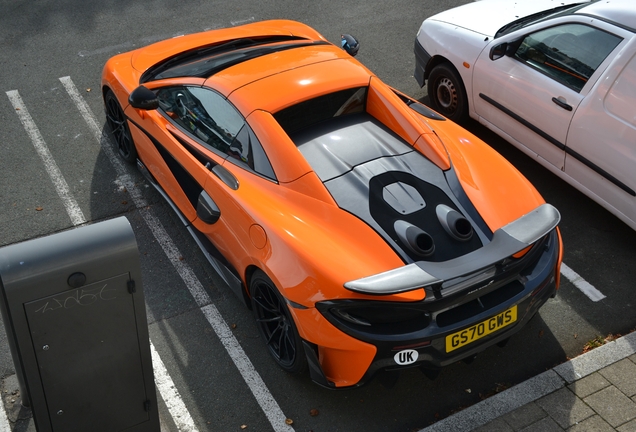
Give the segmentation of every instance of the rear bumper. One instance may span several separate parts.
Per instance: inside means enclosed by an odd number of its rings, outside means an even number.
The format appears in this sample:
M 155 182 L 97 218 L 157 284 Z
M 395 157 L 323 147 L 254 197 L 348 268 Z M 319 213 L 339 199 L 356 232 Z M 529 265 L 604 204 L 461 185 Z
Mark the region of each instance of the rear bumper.
M 415 63 L 415 67 L 414 76 L 420 87 L 424 86 L 426 78 L 426 67 L 430 60 L 432 56 L 424 49 L 416 37 L 414 44 Z
M 316 306 L 321 315 L 333 326 L 357 342 L 375 347 L 375 354 L 358 381 L 337 385 L 327 378 L 322 365 L 326 362 L 331 364 L 330 371 L 338 370 L 338 365 L 328 359 L 328 351 L 320 351 L 320 346 L 308 342 L 305 346 L 313 380 L 326 387 L 358 387 L 369 381 L 380 371 L 391 371 L 414 367 L 426 369 L 437 369 L 474 355 L 508 338 L 523 328 L 545 302 L 556 293 L 556 271 L 561 249 L 557 231 L 553 230 L 538 247 L 541 252 L 521 269 L 515 273 L 493 283 L 473 289 L 469 288 L 462 292 L 436 299 L 428 297 L 424 301 L 410 304 L 415 308 L 421 308 L 426 314 L 426 322 L 419 329 L 409 328 L 408 332 L 374 333 L 368 327 L 351 325 L 336 317 L 329 311 L 336 303 L 322 302 Z M 497 316 L 514 306 L 518 307 L 516 321 L 466 345 L 447 352 L 446 337 Z M 411 352 L 409 364 L 398 364 L 397 356 L 401 352 Z M 360 361 L 357 367 L 364 367 Z
M 517 304 L 519 317 L 515 323 L 496 332 L 450 353 L 446 353 L 446 336 L 454 332 L 441 331 L 431 339 L 430 345 L 416 349 L 419 355 L 416 362 L 407 366 L 397 366 L 394 356 L 400 351 L 386 345 L 378 348 L 378 352 L 367 372 L 361 380 L 360 384 L 369 381 L 378 371 L 387 371 L 403 369 L 409 367 L 421 367 L 425 369 L 438 369 L 461 360 L 471 357 L 500 342 L 504 341 L 522 329 L 525 324 L 532 318 L 543 304 L 556 293 L 554 279 L 545 282 L 534 290 L 528 286 L 528 291 L 524 290 L 523 296 L 516 304 L 510 304 L 511 307 Z M 485 321 L 498 314 L 493 313 L 476 321 L 478 322 Z M 455 329 L 460 330 L 467 327 Z

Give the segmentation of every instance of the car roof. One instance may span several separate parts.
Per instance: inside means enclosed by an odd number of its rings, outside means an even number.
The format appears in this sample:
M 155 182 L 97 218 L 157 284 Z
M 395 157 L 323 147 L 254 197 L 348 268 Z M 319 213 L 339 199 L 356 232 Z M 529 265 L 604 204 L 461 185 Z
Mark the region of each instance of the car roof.
M 597 17 L 633 32 L 636 32 L 636 2 L 633 0 L 600 0 L 589 4 L 577 11 L 576 14 L 583 14 Z
M 246 116 L 258 109 L 273 113 L 299 102 L 333 92 L 348 88 L 368 86 L 372 73 L 339 47 L 326 41 L 317 31 L 301 23 L 285 20 L 274 20 L 255 23 L 233 28 L 214 30 L 159 42 L 132 52 L 131 62 L 134 68 L 145 75 L 152 69 L 164 61 L 182 53 L 213 45 L 217 46 L 226 42 L 259 37 L 277 37 L 292 36 L 306 39 L 306 44 L 301 43 L 291 49 L 274 50 L 270 53 L 230 63 L 216 71 L 209 78 L 186 77 L 172 77 L 167 79 L 198 82 L 217 91 L 230 100 Z
M 237 64 L 215 73 L 206 80 L 206 85 L 214 88 L 226 97 L 236 90 L 251 83 L 282 73 L 318 63 L 329 62 L 340 59 L 347 59 L 343 50 L 330 44 L 301 47 L 255 58 Z

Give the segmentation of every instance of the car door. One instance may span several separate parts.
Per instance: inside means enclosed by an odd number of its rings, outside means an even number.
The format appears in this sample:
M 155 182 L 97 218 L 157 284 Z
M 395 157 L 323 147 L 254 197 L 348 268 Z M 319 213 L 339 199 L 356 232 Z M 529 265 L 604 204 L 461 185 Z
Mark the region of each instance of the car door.
M 475 110 L 481 121 L 510 140 L 528 154 L 541 158 L 543 163 L 560 170 L 564 168 L 566 139 L 570 122 L 581 101 L 596 81 L 600 73 L 599 68 L 607 56 L 620 42 L 620 38 L 596 27 L 580 22 L 563 22 L 556 24 L 547 21 L 526 33 L 521 30 L 495 40 L 483 51 L 475 65 L 473 80 Z M 498 59 L 497 49 L 506 53 Z
M 565 172 L 593 198 L 629 224 L 636 228 L 636 158 L 636 38 L 631 34 L 626 34 L 626 43 L 618 47 L 613 55 L 613 61 L 596 87 L 584 100 L 574 117 L 567 140 L 567 152 L 565 166 Z
M 171 86 L 155 89 L 159 102 L 159 111 L 167 121 L 166 132 L 181 144 L 183 153 L 175 155 L 175 159 L 186 168 L 189 180 L 180 182 L 187 186 L 186 192 L 196 213 L 192 223 L 196 230 L 209 238 L 220 255 L 214 258 L 227 261 L 231 267 L 243 256 L 247 254 L 246 248 L 250 241 L 247 233 L 255 221 L 240 205 L 241 183 L 250 181 L 250 175 L 269 182 L 275 181 L 274 172 L 258 140 L 240 113 L 221 95 L 210 88 L 194 86 Z
M 132 122 L 131 131 L 134 137 L 140 158 L 146 168 L 161 188 L 162 194 L 166 195 L 170 203 L 178 212 L 183 221 L 187 225 L 196 219 L 196 210 L 198 197 L 210 172 L 204 169 L 205 163 L 201 163 L 199 152 L 194 151 L 192 145 L 192 139 L 186 131 L 178 122 L 178 117 L 170 103 L 164 98 L 159 98 L 160 104 L 158 110 L 148 110 L 127 108 L 128 115 Z M 156 93 L 173 91 L 177 92 L 186 87 L 177 85 L 164 85 L 152 83 L 148 87 Z M 215 163 L 222 164 L 225 158 L 213 155 L 216 159 Z

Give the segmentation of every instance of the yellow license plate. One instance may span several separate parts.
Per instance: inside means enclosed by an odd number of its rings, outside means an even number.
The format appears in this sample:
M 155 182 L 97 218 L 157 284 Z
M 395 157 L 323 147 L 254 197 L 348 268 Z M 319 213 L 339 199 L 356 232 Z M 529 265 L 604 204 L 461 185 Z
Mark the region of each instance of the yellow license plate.
M 511 308 L 482 322 L 460 331 L 447 336 L 446 339 L 446 351 L 447 353 L 469 344 L 515 322 L 517 319 L 517 307 L 516 305 Z

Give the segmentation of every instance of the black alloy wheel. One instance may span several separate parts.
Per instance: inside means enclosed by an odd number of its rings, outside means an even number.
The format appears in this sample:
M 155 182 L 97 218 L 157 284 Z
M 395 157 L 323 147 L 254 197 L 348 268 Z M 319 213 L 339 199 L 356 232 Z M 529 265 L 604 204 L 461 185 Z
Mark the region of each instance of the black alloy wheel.
M 300 373 L 306 370 L 307 362 L 301 340 L 286 302 L 272 282 L 262 271 L 257 270 L 251 278 L 250 289 L 252 308 L 260 333 L 263 337 L 270 353 L 281 368 L 290 373 Z
M 449 63 L 442 63 L 433 68 L 428 78 L 427 89 L 432 108 L 449 119 L 457 123 L 460 123 L 466 120 L 468 112 L 468 106 L 466 92 L 461 78 L 454 68 Z
M 108 126 L 114 139 L 118 152 L 123 159 L 130 164 L 135 164 L 137 157 L 137 153 L 125 115 L 118 101 L 113 92 L 109 90 L 104 97 L 106 112 Z

